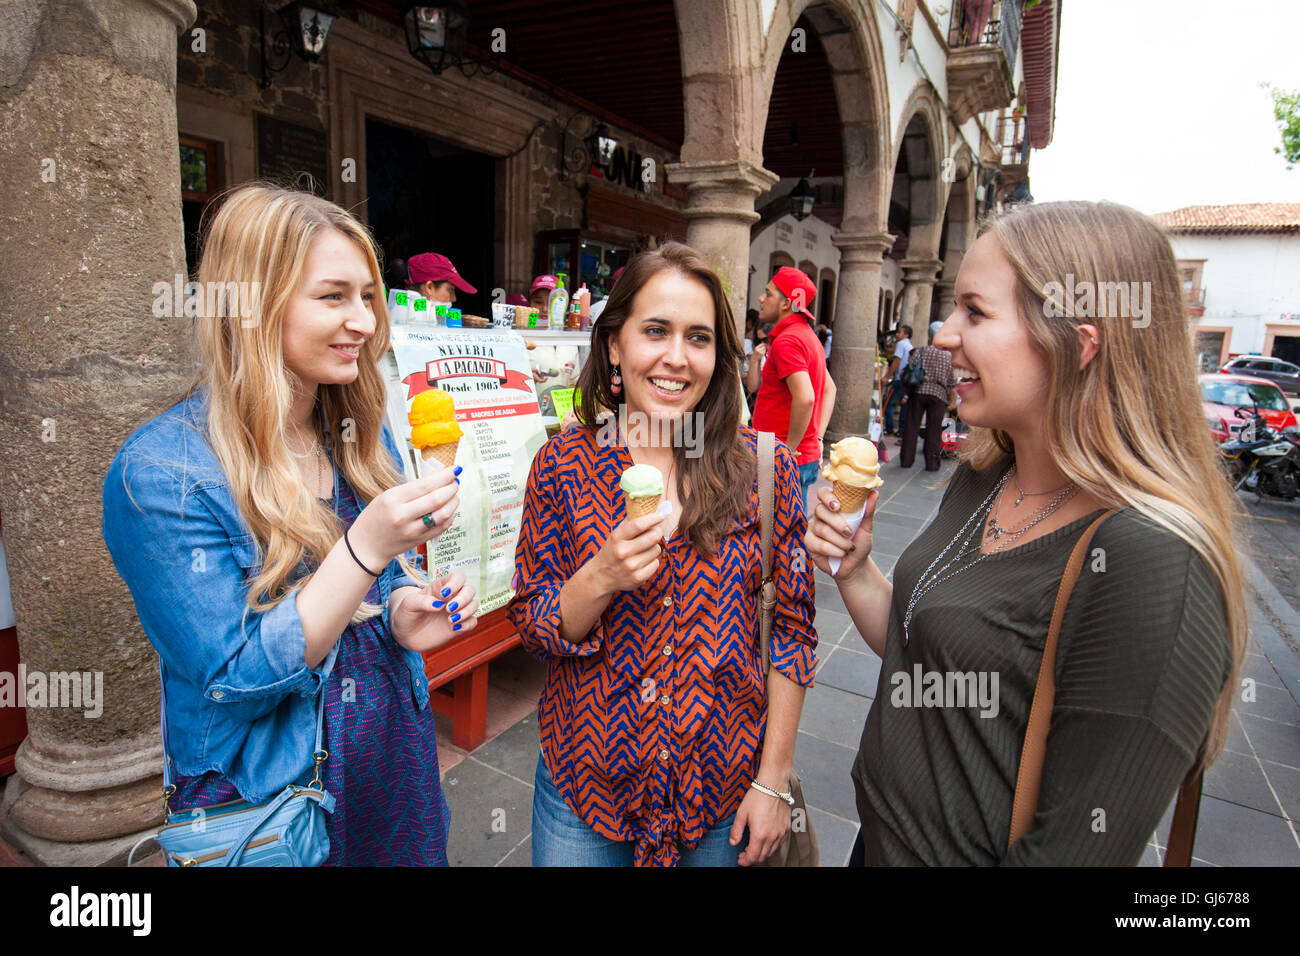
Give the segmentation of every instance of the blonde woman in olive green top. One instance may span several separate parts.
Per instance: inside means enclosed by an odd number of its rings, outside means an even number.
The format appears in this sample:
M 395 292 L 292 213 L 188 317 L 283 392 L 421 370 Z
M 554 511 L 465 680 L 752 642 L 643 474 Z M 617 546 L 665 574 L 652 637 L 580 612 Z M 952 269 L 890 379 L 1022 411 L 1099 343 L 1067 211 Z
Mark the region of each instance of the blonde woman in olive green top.
M 1127 207 L 1101 203 L 1056 203 L 1025 207 L 990 222 L 961 262 L 953 310 L 932 344 L 951 351 L 963 420 L 976 427 L 935 519 L 898 560 L 892 585 L 870 558 L 876 492 L 852 538 L 830 491 L 822 492 L 805 541 L 816 564 L 829 574 L 828 557 L 843 558 L 835 581 L 863 639 L 883 660 L 880 683 L 853 769 L 867 865 L 1135 864 L 1187 770 L 1216 758 L 1226 735 L 1231 693 L 1246 641 L 1246 613 L 1234 542 L 1232 495 L 1203 422 L 1174 256 L 1159 226 Z M 1097 532 L 1064 619 L 1056 660 L 1057 685 L 1038 804 L 1031 829 L 1007 851 L 1016 772 L 1052 607 L 1069 551 L 1092 517 L 1120 508 Z

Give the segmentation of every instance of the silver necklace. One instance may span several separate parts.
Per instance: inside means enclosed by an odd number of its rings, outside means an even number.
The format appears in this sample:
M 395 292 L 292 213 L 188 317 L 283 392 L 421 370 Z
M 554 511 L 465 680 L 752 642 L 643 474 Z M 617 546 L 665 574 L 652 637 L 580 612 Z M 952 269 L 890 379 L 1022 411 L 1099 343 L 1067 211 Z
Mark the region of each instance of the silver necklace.
M 1018 527 L 1007 529 L 997 526 L 993 513 L 992 503 L 997 497 L 1000 512 L 1001 495 L 1015 471 L 1014 466 L 1002 478 L 958 533 L 920 577 L 908 605 L 904 619 L 904 644 L 910 643 L 910 624 L 919 601 L 939 584 L 961 572 L 974 566 L 990 555 L 1006 550 L 1033 527 L 1059 509 L 1077 493 L 1078 488 L 1072 484 Z M 980 552 L 977 537 L 982 522 L 975 520 L 986 514 L 989 534 L 996 540 L 1006 538 L 988 553 Z M 934 568 L 960 540 L 962 543 L 955 556 L 935 572 Z M 975 554 L 974 560 L 963 564 L 958 563 Z
M 1058 489 L 1056 494 L 1045 506 L 1034 512 L 1018 526 L 1006 527 L 999 525 L 998 519 L 1003 498 L 999 497 L 994 510 L 989 517 L 987 525 L 987 532 L 994 541 L 1000 541 L 1004 536 L 1008 540 L 993 550 L 997 551 L 1004 550 L 1034 526 L 1062 506 L 1078 493 L 1078 487 L 1069 481 L 1062 489 Z
M 1014 480 L 1018 494 L 1015 504 L 1018 508 L 1025 497 L 1039 496 L 1043 496 L 1057 493 L 1069 487 L 1073 483 L 1067 481 L 1065 485 L 1047 492 L 1035 493 L 1025 493 L 1019 484 L 1017 470 L 1013 465 Z

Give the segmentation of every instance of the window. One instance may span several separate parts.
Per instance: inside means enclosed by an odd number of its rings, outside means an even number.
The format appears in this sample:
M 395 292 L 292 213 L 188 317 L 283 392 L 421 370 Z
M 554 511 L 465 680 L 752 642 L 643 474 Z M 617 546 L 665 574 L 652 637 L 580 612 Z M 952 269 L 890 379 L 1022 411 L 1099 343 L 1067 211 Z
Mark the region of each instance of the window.
M 219 144 L 215 141 L 181 135 L 179 139 L 180 176 L 186 259 L 190 275 L 196 275 L 198 266 L 198 233 L 203 212 L 209 202 L 221 191 L 224 179 L 219 154 Z

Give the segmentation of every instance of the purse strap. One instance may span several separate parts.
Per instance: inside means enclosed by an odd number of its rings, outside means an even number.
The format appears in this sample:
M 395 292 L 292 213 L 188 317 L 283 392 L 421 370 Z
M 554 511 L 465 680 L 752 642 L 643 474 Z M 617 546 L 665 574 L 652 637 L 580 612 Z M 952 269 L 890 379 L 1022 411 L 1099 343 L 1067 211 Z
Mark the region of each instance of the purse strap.
M 760 513 L 761 560 L 762 582 L 759 622 L 759 631 L 762 666 L 762 674 L 766 677 L 770 669 L 770 637 L 776 597 L 776 589 L 772 574 L 773 529 L 774 515 L 774 477 L 775 435 L 770 432 L 758 432 L 757 455 Z
M 174 789 L 172 776 L 166 708 L 164 669 L 161 655 L 159 655 L 160 693 L 160 724 L 163 755 L 163 769 L 164 803 L 168 804 Z M 323 680 L 317 695 L 317 713 L 315 743 L 312 757 L 316 764 L 316 776 L 319 780 L 320 769 L 329 754 L 322 749 L 323 739 L 323 718 L 325 706 L 325 688 Z M 166 812 L 170 813 L 169 805 Z
M 1022 749 L 1013 801 L 1012 821 L 1007 844 L 1008 849 L 1029 830 L 1037 806 L 1055 693 L 1055 664 L 1056 650 L 1066 608 L 1092 539 L 1099 525 L 1117 511 L 1111 508 L 1094 520 L 1085 530 L 1076 543 L 1061 579 L 1044 648 Z M 1189 866 L 1200 800 L 1202 770 L 1193 766 L 1179 789 L 1164 866 Z

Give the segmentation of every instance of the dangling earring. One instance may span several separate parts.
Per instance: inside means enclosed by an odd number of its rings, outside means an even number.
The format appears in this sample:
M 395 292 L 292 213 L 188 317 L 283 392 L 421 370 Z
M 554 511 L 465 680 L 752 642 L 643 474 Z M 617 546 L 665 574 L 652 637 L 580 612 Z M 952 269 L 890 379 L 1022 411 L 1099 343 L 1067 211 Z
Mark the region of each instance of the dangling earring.
M 610 381 L 610 386 L 612 394 L 616 396 L 620 395 L 622 390 L 622 379 L 620 366 L 614 365 Z

